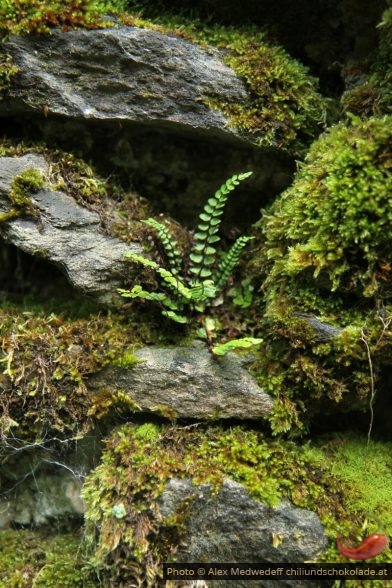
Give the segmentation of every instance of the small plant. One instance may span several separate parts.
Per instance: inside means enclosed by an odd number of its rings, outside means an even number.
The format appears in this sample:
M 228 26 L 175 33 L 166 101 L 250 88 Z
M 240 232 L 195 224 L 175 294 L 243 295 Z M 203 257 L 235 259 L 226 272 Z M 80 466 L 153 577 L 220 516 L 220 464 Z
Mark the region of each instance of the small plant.
M 165 291 L 157 292 L 146 291 L 139 285 L 135 285 L 131 290 L 119 289 L 119 293 L 124 297 L 145 299 L 159 303 L 163 307 L 162 315 L 178 323 L 189 323 L 194 312 L 202 314 L 222 292 L 240 256 L 242 249 L 253 237 L 241 236 L 236 240 L 229 250 L 218 258 L 217 244 L 220 240 L 219 230 L 225 206 L 229 195 L 240 182 L 248 178 L 253 172 L 247 172 L 230 177 L 207 202 L 199 217 L 200 221 L 194 235 L 194 243 L 185 264 L 177 243 L 166 226 L 151 217 L 143 222 L 155 230 L 165 252 L 169 268 L 163 268 L 157 263 L 141 255 L 129 252 L 124 255 L 132 261 L 155 271 L 161 279 Z M 231 347 L 232 350 L 235 346 L 234 340 Z M 186 273 L 183 267 L 187 267 Z M 208 330 L 206 331 L 208 341 Z

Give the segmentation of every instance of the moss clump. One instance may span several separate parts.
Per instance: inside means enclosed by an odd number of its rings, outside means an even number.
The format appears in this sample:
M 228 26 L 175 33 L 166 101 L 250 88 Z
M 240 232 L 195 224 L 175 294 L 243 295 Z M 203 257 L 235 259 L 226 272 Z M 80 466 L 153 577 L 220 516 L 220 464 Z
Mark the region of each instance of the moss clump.
M 64 588 L 92 588 L 98 584 L 88 579 L 89 573 L 83 569 L 84 561 L 80 549 L 80 539 L 75 535 L 68 534 L 58 535 L 46 535 L 42 533 L 25 530 L 1 530 L 0 535 L 0 588 L 28 588 L 35 587 L 56 588 L 60 585 Z
M 333 474 L 347 486 L 346 503 L 351 512 L 365 514 L 368 524 L 366 532 L 381 532 L 391 536 L 392 532 L 392 443 L 384 443 L 372 441 L 369 445 L 364 439 L 353 437 L 337 439 L 324 449 Z M 392 553 L 386 552 L 387 560 L 392 562 Z
M 216 28 L 203 31 L 207 41 L 226 51 L 223 59 L 244 81 L 252 98 L 246 103 L 225 103 L 212 99 L 207 100 L 208 104 L 223 111 L 230 119 L 233 125 L 253 136 L 256 143 L 261 146 L 285 149 L 295 154 L 300 154 L 321 131 L 326 117 L 326 102 L 316 90 L 316 80 L 310 76 L 306 68 L 287 54 L 283 48 L 271 45 L 261 33 L 253 29 L 243 31 L 231 28 Z
M 292 186 L 275 202 L 256 227 L 261 235 L 260 250 L 253 269 L 264 276 L 263 291 L 266 303 L 264 340 L 269 342 L 261 355 L 258 369 L 261 383 L 278 398 L 273 419 L 274 432 L 288 431 L 293 425 L 300 427 L 316 414 L 370 407 L 372 386 L 376 385 L 380 366 L 390 364 L 392 272 L 390 261 L 390 251 L 392 218 L 390 172 L 392 164 L 391 142 L 392 128 L 390 116 L 363 122 L 355 118 L 350 126 L 337 125 L 313 145 L 305 163 L 299 171 Z M 304 312 L 319 317 L 325 321 L 346 328 L 331 341 L 323 341 L 301 316 Z M 371 361 L 374 374 L 369 373 Z
M 129 413 L 134 411 L 126 399 L 114 394 L 105 397 L 105 410 L 101 409 L 103 399 L 94 397 L 86 388 L 85 377 L 112 362 L 120 361 L 124 356 L 124 346 L 128 346 L 127 359 L 129 364 L 131 345 L 139 345 L 146 340 L 147 327 L 140 330 L 123 317 L 101 312 L 89 312 L 83 317 L 77 318 L 60 313 L 7 304 L 0 309 L 0 361 L 3 373 L 0 381 L 1 435 L 6 441 L 12 428 L 21 440 L 32 441 L 51 434 L 83 434 L 93 425 L 93 416 L 100 417 L 115 405 Z
M 269 266 L 269 276 L 264 286 L 269 300 L 274 299 L 284 283 L 284 290 L 301 299 L 301 291 L 306 287 L 305 282 L 310 280 L 314 284 L 323 280 L 332 291 L 349 292 L 359 297 L 381 296 L 390 294 L 391 270 L 388 266 L 390 247 L 392 217 L 390 172 L 392 165 L 391 141 L 392 137 L 392 117 L 372 118 L 365 122 L 354 118 L 352 126 L 338 125 L 313 145 L 305 164 L 298 173 L 293 184 L 277 201 L 259 225 L 265 236 L 265 243 L 263 250 Z
M 31 194 L 38 191 L 43 188 L 45 181 L 42 174 L 38 169 L 30 168 L 25 170 L 15 177 L 12 182 L 11 189 L 8 196 L 13 206 L 9 211 L 0 215 L 0 222 L 5 221 L 24 215 L 29 215 L 37 218 L 39 215 L 39 209 L 31 202 Z
M 52 27 L 61 27 L 65 30 L 76 28 L 94 29 L 111 25 L 101 17 L 105 14 L 123 9 L 125 2 L 121 0 L 67 0 L 63 2 L 56 0 L 5 0 L 0 7 L 0 37 L 12 34 L 39 33 L 48 33 Z
M 85 483 L 83 493 L 87 505 L 86 518 L 86 534 L 92 550 L 92 561 L 113 584 L 121 578 L 134 583 L 150 577 L 150 586 L 159 586 L 161 562 L 173 558 L 186 521 L 186 513 L 191 504 L 179 506 L 179 515 L 166 520 L 161 519 L 156 502 L 169 478 L 192 478 L 195 485 L 209 483 L 217 492 L 226 476 L 243 484 L 255 498 L 272 505 L 277 505 L 282 497 L 287 497 L 297 506 L 314 509 L 328 526 L 332 535 L 336 536 L 337 520 L 345 521 L 341 497 L 329 472 L 318 463 L 319 455 L 314 456 L 312 451 L 289 442 L 270 441 L 261 434 L 238 427 L 225 431 L 218 427 L 183 428 L 163 426 L 146 423 L 139 426 L 125 425 L 116 430 L 107 440 L 101 463 L 88 477 Z

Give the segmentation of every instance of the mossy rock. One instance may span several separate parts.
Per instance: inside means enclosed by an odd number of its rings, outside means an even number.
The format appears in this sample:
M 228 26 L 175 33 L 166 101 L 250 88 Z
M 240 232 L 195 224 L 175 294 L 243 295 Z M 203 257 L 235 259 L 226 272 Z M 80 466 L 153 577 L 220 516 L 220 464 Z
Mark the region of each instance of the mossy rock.
M 363 121 L 354 118 L 349 126 L 340 123 L 314 143 L 304 164 L 298 172 L 293 184 L 266 212 L 256 227 L 260 242 L 259 252 L 253 261 L 252 272 L 263 277 L 262 293 L 266 304 L 264 326 L 269 344 L 260 357 L 258 371 L 263 388 L 278 397 L 273 424 L 275 432 L 289 430 L 293 425 L 301 428 L 316 415 L 356 409 L 368 409 L 373 401 L 381 366 L 390 365 L 390 352 L 392 277 L 390 251 L 392 218 L 390 169 L 392 165 L 390 146 L 392 133 L 391 116 Z M 303 313 L 319 317 L 326 322 L 345 328 L 329 342 L 317 340 L 317 335 L 303 317 Z
M 120 576 L 134 582 L 149 577 L 152 586 L 159 586 L 162 561 L 171 561 L 186 530 L 188 511 L 185 506 L 177 516 L 163 521 L 158 506 L 159 499 L 169 479 L 192 479 L 194 485 L 210 484 L 217 493 L 227 477 L 243 485 L 256 500 L 275 506 L 283 499 L 288 499 L 296 506 L 311 510 L 319 516 L 331 540 L 331 545 L 321 557 L 320 561 L 343 561 L 337 551 L 335 541 L 338 530 L 345 535 L 358 536 L 378 529 L 377 512 L 389 533 L 391 523 L 388 511 L 392 505 L 392 498 L 387 471 L 390 466 L 390 445 L 372 444 L 366 449 L 366 441 L 342 438 L 327 440 L 319 447 L 269 439 L 266 435 L 239 426 L 228 430 L 218 427 L 172 427 L 145 423 L 138 426 L 127 424 L 114 431 L 107 440 L 101 463 L 87 478 L 83 492 L 86 503 L 86 540 L 90 546 L 92 562 L 110 581 L 115 582 Z M 361 485 L 362 468 L 360 454 L 373 471 L 377 464 L 381 469 L 372 484 Z M 383 486 L 381 505 L 373 498 Z M 378 561 L 389 561 L 390 556 L 386 551 Z

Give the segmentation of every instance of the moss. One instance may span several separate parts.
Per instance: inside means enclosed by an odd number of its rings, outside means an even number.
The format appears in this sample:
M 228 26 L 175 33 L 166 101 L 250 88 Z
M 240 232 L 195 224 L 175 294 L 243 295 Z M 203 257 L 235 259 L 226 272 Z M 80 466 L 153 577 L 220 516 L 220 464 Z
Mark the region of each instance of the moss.
M 136 408 L 131 403 L 113 394 L 103 400 L 95 397 L 86 389 L 85 380 L 88 375 L 124 356 L 124 346 L 136 346 L 148 341 L 146 337 L 147 329 L 145 325 L 143 334 L 124 316 L 101 312 L 89 312 L 83 317 L 75 318 L 59 311 L 55 312 L 8 304 L 0 308 L 1 325 L 0 330 L 0 361 L 3 371 L 0 390 L 0 403 L 3 413 L 1 434 L 6 439 L 12 426 L 21 440 L 34 441 L 43 435 L 84 434 L 94 423 L 94 419 L 104 415 L 110 406 L 114 405 L 131 414 Z
M 308 424 L 316 415 L 369 407 L 372 386 L 376 385 L 381 366 L 390 365 L 392 271 L 390 263 L 391 220 L 390 168 L 392 164 L 390 145 L 392 125 L 389 116 L 380 119 L 372 118 L 364 122 L 354 118 L 350 126 L 337 125 L 313 145 L 304 165 L 299 170 L 291 187 L 270 207 L 256 227 L 259 238 L 259 249 L 250 272 L 263 275 L 262 295 L 266 305 L 261 335 L 268 344 L 259 357 L 258 373 L 261 384 L 278 399 L 272 423 L 275 433 Z M 321 341 L 300 314 L 307 313 L 345 330 L 331 341 Z M 371 375 L 367 345 L 373 370 Z
M 277 147 L 299 155 L 322 130 L 326 115 L 326 103 L 316 89 L 316 80 L 310 76 L 306 68 L 287 54 L 282 48 L 269 44 L 264 35 L 252 29 L 242 32 L 235 29 L 220 29 L 207 32 L 206 38 L 211 40 L 213 44 L 225 50 L 223 59 L 244 81 L 252 98 L 247 103 L 225 103 L 212 99 L 207 99 L 208 104 L 223 111 L 229 118 L 233 125 L 252 136 L 256 144 L 266 147 Z
M 92 588 L 98 584 L 88 578 L 89 573 L 83 570 L 84 561 L 80 549 L 80 539 L 75 535 L 70 534 L 58 535 L 51 535 L 25 530 L 1 530 L 0 535 L 0 588 L 27 588 L 34 587 L 57 588 L 61 578 L 61 586 L 65 588 Z
M 64 2 L 57 0 L 10 0 L 2 3 L 0 10 L 0 36 L 30 33 L 49 33 L 51 28 L 60 26 L 64 30 L 79 28 L 91 29 L 105 27 L 111 24 L 101 17 L 109 12 L 120 10 L 124 7 L 125 2 L 118 0 L 68 0 Z
M 0 157 L 19 157 L 28 153 L 35 153 L 42 154 L 50 163 L 50 175 L 46 180 L 51 190 L 61 190 L 72 196 L 79 204 L 99 214 L 103 228 L 109 233 L 116 236 L 127 243 L 147 239 L 148 229 L 141 221 L 151 215 L 151 211 L 147 202 L 135 193 L 126 191 L 113 181 L 102 179 L 96 172 L 94 168 L 72 154 L 58 149 L 48 149 L 44 144 L 34 143 L 18 143 L 12 140 L 4 140 L 0 145 Z M 11 219 L 18 215 L 16 210 L 9 213 Z
M 380 116 L 384 114 L 391 114 L 392 108 L 392 8 L 389 8 L 383 13 L 381 22 L 378 26 L 379 32 L 379 47 L 372 59 L 369 70 L 365 76 L 365 80 L 344 93 L 342 97 L 342 103 L 345 110 L 361 117 L 365 118 L 371 116 Z
M 0 53 L 0 102 L 6 94 L 10 87 L 14 76 L 18 73 L 19 69 L 13 62 L 12 57 L 8 55 Z
M 290 442 L 271 441 L 262 434 L 238 427 L 227 430 L 216 427 L 181 428 L 145 423 L 139 426 L 127 424 L 114 431 L 107 440 L 101 463 L 88 477 L 84 486 L 83 494 L 87 504 L 86 519 L 87 540 L 92 551 L 92 561 L 113 584 L 120 577 L 132 582 L 141 581 L 148 575 L 152 586 L 158 586 L 161 572 L 161 562 L 172 559 L 185 527 L 192 501 L 179 506 L 178 514 L 162 521 L 155 505 L 169 478 L 191 478 L 195 485 L 209 483 L 217 493 L 225 477 L 230 477 L 245 486 L 253 497 L 271 505 L 277 505 L 284 496 L 298 506 L 315 510 L 328 527 L 328 531 L 334 538 L 338 528 L 348 528 L 352 523 L 345 513 L 343 496 L 331 472 L 320 463 L 320 452 L 307 446 L 302 447 Z
M 366 533 L 381 532 L 391 536 L 392 532 L 392 443 L 384 443 L 372 441 L 369 445 L 363 438 L 353 437 L 340 437 L 331 442 L 330 447 L 325 447 L 325 454 L 334 476 L 343 482 L 348 489 L 346 496 L 347 508 L 352 512 L 365 514 L 367 521 Z M 387 552 L 388 560 L 392 562 L 392 555 Z
M 31 200 L 31 194 L 38 191 L 44 186 L 45 182 L 42 173 L 38 170 L 30 167 L 14 177 L 8 197 L 13 206 L 9 211 L 0 215 L 0 222 L 4 222 L 13 218 L 26 215 L 32 216 L 35 218 L 39 218 L 39 209 L 35 206 Z

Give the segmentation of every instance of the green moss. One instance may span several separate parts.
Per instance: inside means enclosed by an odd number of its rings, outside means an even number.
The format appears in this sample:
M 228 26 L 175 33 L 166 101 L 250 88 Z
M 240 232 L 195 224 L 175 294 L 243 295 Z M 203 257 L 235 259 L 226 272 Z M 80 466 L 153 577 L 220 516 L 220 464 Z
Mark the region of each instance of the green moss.
M 62 588 L 92 588 L 99 584 L 88 578 L 89 573 L 83 570 L 84 561 L 80 548 L 80 540 L 77 536 L 69 534 L 59 535 L 46 535 L 42 533 L 25 530 L 1 530 L 0 535 L 0 588 L 27 588 L 33 587 L 58 588 L 60 581 Z
M 224 103 L 211 98 L 206 100 L 208 104 L 223 111 L 229 118 L 232 124 L 253 137 L 255 142 L 260 146 L 281 148 L 296 154 L 302 153 L 304 149 L 321 131 L 326 117 L 326 103 L 316 90 L 317 84 L 315 79 L 310 76 L 306 68 L 287 54 L 283 48 L 271 45 L 261 33 L 252 29 L 241 31 L 231 28 L 216 28 L 205 33 L 206 39 L 225 51 L 223 59 L 244 81 L 252 98 L 247 103 Z
M 48 33 L 52 27 L 61 27 L 65 30 L 76 28 L 85 28 L 89 29 L 106 27 L 111 25 L 101 17 L 107 13 L 123 9 L 125 3 L 121 0 L 68 0 L 64 2 L 57 0 L 7 0 L 0 5 L 0 37 L 12 34 L 37 33 Z
M 380 35 L 378 49 L 373 57 L 369 72 L 365 80 L 358 85 L 344 93 L 342 97 L 342 103 L 345 110 L 354 114 L 365 118 L 371 116 L 380 116 L 384 114 L 391 114 L 392 108 L 392 8 L 388 8 L 382 15 L 382 19 L 378 27 Z
M 14 177 L 8 196 L 13 206 L 9 211 L 0 215 L 0 222 L 4 222 L 13 218 L 25 215 L 34 216 L 36 219 L 39 215 L 39 209 L 31 202 L 31 195 L 35 192 L 39 191 L 45 184 L 44 178 L 42 174 L 39 170 L 30 167 Z
M 181 538 L 192 501 L 179 506 L 178 514 L 162 521 L 156 508 L 156 502 L 170 478 L 191 478 L 195 485 L 209 483 L 217 493 L 225 477 L 229 477 L 244 485 L 254 498 L 275 506 L 285 496 L 298 506 L 315 510 L 328 527 L 328 531 L 334 538 L 338 528 L 348 524 L 341 495 L 335 486 L 331 472 L 320 463 L 320 452 L 306 446 L 302 447 L 290 442 L 271 441 L 260 433 L 237 427 L 227 430 L 216 427 L 181 428 L 145 423 L 140 426 L 127 424 L 114 431 L 107 440 L 101 463 L 87 478 L 82 492 L 87 504 L 86 519 L 86 534 L 92 553 L 92 561 L 114 584 L 120 576 L 132 583 L 149 576 L 153 586 L 159 585 L 161 563 L 174 557 L 176 547 Z
M 99 398 L 94 396 L 86 389 L 85 380 L 88 375 L 124 356 L 124 346 L 136 346 L 148 341 L 145 337 L 146 325 L 142 334 L 125 317 L 108 313 L 88 311 L 84 317 L 75 318 L 60 312 L 8 304 L 0 308 L 0 362 L 2 369 L 0 396 L 0 405 L 3 412 L 2 433 L 6 439 L 11 427 L 18 433 L 18 438 L 32 442 L 43 434 L 83 434 L 93 425 L 96 419 L 106 414 L 111 406 L 115 405 L 128 414 L 136 409 L 132 402 L 112 393 Z
M 1 101 L 6 94 L 10 87 L 14 76 L 18 73 L 19 69 L 13 62 L 11 56 L 0 53 L 0 99 Z
M 353 437 L 345 437 L 336 440 L 330 448 L 326 447 L 326 455 L 334 476 L 342 481 L 348 489 L 346 496 L 347 507 L 352 512 L 365 515 L 368 523 L 366 532 L 381 532 L 391 536 L 392 532 L 392 443 L 384 443 L 372 441 L 368 446 L 365 439 Z M 392 554 L 387 553 L 389 560 L 392 562 Z
M 363 122 L 355 118 L 349 127 L 341 124 L 334 127 L 313 145 L 305 162 L 299 170 L 291 187 L 281 195 L 264 215 L 256 227 L 259 239 L 259 249 L 250 271 L 263 276 L 262 295 L 266 306 L 260 334 L 268 343 L 260 354 L 256 372 L 262 385 L 277 398 L 272 424 L 276 433 L 306 425 L 316 416 L 357 409 L 368 410 L 370 406 L 372 386 L 376 386 L 382 366 L 390 365 L 392 270 L 390 262 L 390 251 L 392 219 L 390 169 L 392 163 L 390 147 L 392 128 L 390 116 L 379 119 L 373 118 Z M 346 328 L 331 341 L 323 341 L 300 315 L 305 312 L 330 324 Z M 371 375 L 367 343 L 373 371 Z

